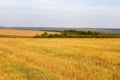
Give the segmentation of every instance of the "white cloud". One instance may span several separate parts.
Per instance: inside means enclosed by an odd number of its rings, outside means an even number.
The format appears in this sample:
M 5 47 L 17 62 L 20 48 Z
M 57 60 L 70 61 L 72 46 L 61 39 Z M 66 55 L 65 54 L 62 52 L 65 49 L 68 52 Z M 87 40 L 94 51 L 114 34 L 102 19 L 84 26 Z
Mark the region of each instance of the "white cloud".
M 0 0 L 0 6 L 8 6 L 16 4 L 14 0 Z
M 33 26 L 82 26 L 80 27 L 84 26 L 88 27 L 89 26 L 95 26 L 93 25 L 100 26 L 108 25 L 115 26 L 120 26 L 120 23 L 117 21 L 120 21 L 120 7 L 118 6 L 92 6 L 86 5 L 79 3 L 72 3 L 64 2 L 60 0 L 4 0 L 0 0 L 0 24 L 3 25 L 14 25 Z
M 44 3 L 51 3 L 51 0 L 35 0 L 31 2 L 34 4 L 38 4 L 41 3 L 39 4 Z

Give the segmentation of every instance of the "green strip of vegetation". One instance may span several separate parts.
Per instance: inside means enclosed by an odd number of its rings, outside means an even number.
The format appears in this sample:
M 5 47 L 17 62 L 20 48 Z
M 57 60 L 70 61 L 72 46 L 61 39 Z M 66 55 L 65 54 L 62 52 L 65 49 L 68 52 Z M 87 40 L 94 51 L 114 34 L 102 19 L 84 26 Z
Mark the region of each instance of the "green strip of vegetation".
M 46 32 L 45 32 L 41 35 L 38 34 L 33 37 L 35 38 L 120 38 L 120 36 L 116 35 L 109 34 L 105 33 L 97 32 L 88 31 L 84 31 L 70 30 L 66 30 L 62 32 L 59 33 L 61 34 L 49 34 Z

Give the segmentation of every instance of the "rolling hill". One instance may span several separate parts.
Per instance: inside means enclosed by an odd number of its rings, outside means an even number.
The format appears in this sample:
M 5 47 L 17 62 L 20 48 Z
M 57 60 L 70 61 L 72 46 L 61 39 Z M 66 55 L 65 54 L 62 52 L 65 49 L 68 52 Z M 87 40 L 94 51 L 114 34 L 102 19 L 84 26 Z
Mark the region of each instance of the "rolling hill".
M 9 35 L 22 36 L 35 36 L 36 34 L 40 34 L 44 33 L 44 31 L 40 31 L 30 30 L 22 30 L 8 29 L 0 29 L 0 35 Z M 49 32 L 51 31 L 47 32 L 50 34 L 54 34 L 58 32 Z
M 60 32 L 66 30 L 72 30 L 85 31 L 94 31 L 99 32 L 112 34 L 116 35 L 120 35 L 120 28 L 68 28 L 54 27 L 0 27 L 2 30 L 4 28 L 9 29 L 22 30 L 32 30 L 41 31 L 54 32 Z

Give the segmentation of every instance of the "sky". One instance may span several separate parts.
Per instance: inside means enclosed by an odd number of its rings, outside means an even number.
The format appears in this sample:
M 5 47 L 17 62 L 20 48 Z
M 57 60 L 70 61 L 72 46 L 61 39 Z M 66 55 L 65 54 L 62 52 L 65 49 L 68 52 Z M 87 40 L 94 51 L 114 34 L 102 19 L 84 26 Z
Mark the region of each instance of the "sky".
M 19 26 L 24 27 L 61 27 L 84 28 L 120 28 L 120 0 L 0 0 L 0 26 L 21 27 Z

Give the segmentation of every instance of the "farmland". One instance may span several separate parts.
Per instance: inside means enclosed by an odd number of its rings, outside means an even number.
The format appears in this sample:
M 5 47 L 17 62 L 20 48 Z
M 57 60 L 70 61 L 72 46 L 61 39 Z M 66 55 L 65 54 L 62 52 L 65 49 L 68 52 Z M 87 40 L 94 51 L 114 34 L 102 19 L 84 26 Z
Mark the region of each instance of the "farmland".
M 81 39 L 64 39 L 49 39 L 43 38 L 39 39 L 29 38 L 20 38 L 22 39 L 16 38 L 0 38 L 0 80 L 119 80 L 120 78 L 120 39 L 108 38 L 110 39 L 95 39 L 97 38 L 89 39 L 85 38 Z
M 0 29 L 0 35 L 7 35 L 12 36 L 10 35 L 15 36 L 35 36 L 37 34 L 43 34 L 45 32 L 41 31 L 29 30 L 21 30 L 7 29 Z M 58 32 L 56 32 L 47 32 L 50 34 L 54 34 Z

